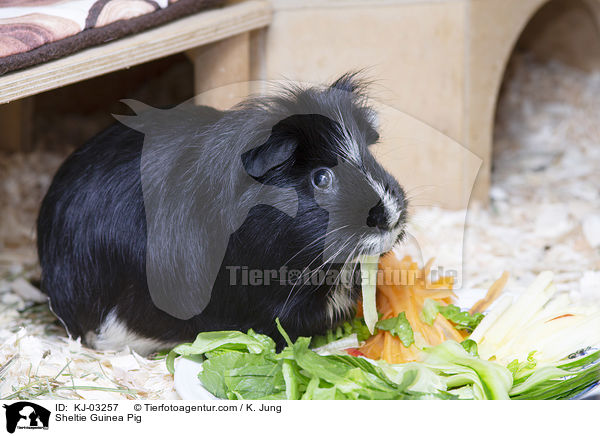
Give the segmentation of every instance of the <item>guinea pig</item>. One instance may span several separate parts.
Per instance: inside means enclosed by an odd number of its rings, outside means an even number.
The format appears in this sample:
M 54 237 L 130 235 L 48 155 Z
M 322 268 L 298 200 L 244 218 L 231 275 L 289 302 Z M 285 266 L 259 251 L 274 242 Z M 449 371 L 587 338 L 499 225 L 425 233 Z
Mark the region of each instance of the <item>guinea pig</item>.
M 277 317 L 291 338 L 319 334 L 351 317 L 361 292 L 359 256 L 384 254 L 403 238 L 408 204 L 400 184 L 378 163 L 368 148 L 379 140 L 376 112 L 369 106 L 363 82 L 354 74 L 346 74 L 329 86 L 287 86 L 273 96 L 251 98 L 227 111 L 186 103 L 164 111 L 129 101 L 136 116 L 116 116 L 118 121 L 70 155 L 57 172 L 42 203 L 37 224 L 38 252 L 42 270 L 41 289 L 48 295 L 51 308 L 72 337 L 81 337 L 83 342 L 98 349 L 117 349 L 126 345 L 144 354 L 194 339 L 198 332 L 251 329 L 272 336 L 281 346 L 283 342 L 274 324 Z

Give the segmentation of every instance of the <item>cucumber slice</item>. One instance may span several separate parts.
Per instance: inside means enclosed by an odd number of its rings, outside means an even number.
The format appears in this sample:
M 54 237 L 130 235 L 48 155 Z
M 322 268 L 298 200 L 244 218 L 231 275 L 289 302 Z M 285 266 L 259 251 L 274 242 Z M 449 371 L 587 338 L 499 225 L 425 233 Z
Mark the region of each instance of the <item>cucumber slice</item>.
M 376 306 L 376 284 L 378 268 L 379 257 L 378 255 L 374 256 L 362 255 L 359 259 L 361 270 L 361 279 L 362 297 L 364 320 L 371 334 L 374 334 L 375 326 L 378 320 L 378 314 Z

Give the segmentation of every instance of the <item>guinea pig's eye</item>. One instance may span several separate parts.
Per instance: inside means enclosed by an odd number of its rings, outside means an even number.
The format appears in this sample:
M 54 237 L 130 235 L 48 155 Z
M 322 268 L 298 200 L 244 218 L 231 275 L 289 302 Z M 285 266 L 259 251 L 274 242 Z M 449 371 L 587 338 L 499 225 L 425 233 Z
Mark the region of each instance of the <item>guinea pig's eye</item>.
M 312 183 L 315 188 L 322 190 L 326 190 L 331 188 L 333 184 L 334 176 L 333 172 L 328 168 L 321 168 L 316 170 L 312 174 Z

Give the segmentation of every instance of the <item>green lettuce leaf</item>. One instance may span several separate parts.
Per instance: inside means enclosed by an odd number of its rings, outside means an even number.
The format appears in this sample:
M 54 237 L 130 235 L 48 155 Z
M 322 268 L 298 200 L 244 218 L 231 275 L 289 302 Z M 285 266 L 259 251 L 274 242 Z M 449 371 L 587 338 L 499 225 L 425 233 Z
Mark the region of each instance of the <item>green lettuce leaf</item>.
M 330 329 L 323 335 L 317 335 L 312 337 L 311 344 L 311 348 L 318 348 L 348 336 L 355 333 L 359 342 L 363 341 L 369 338 L 371 335 L 363 318 L 355 318 L 349 322 L 345 322 L 334 329 Z
M 230 351 L 208 358 L 203 364 L 203 368 L 198 377 L 205 388 L 214 395 L 220 398 L 237 399 L 247 399 L 286 398 L 286 385 L 281 362 L 270 358 L 269 354 L 253 354 L 235 351 Z
M 462 347 L 472 356 L 477 357 L 479 357 L 478 352 L 478 347 L 476 342 L 470 339 L 467 339 L 462 342 L 461 343 Z
M 421 320 L 427 324 L 431 326 L 433 323 L 439 312 L 439 303 L 432 299 L 427 298 L 425 301 L 420 316 Z
M 447 374 L 454 373 L 455 378 L 448 380 L 449 387 L 457 387 L 466 384 L 470 381 L 479 389 L 484 398 L 489 399 L 509 399 L 509 391 L 513 384 L 513 380 L 511 372 L 506 368 L 494 362 L 488 361 L 471 355 L 458 343 L 454 341 L 447 341 L 437 346 L 425 350 L 427 355 L 425 361 L 426 364 L 442 366 Z
M 485 315 L 480 313 L 475 313 L 471 315 L 468 311 L 463 311 L 458 307 L 451 304 L 445 305 L 431 299 L 427 299 L 424 304 L 423 308 L 420 315 L 421 319 L 428 324 L 432 325 L 438 313 L 454 324 L 456 329 L 465 330 L 472 332 L 477 327 Z
M 404 312 L 402 312 L 396 317 L 378 321 L 376 324 L 376 329 L 388 331 L 393 335 L 398 337 L 402 342 L 405 347 L 410 347 L 414 342 L 414 332 Z
M 535 351 L 533 351 L 528 354 L 526 362 L 520 362 L 516 359 L 509 363 L 507 367 L 512 373 L 515 380 L 520 378 L 525 375 L 531 373 L 535 369 L 537 365 L 537 361 L 534 357 Z

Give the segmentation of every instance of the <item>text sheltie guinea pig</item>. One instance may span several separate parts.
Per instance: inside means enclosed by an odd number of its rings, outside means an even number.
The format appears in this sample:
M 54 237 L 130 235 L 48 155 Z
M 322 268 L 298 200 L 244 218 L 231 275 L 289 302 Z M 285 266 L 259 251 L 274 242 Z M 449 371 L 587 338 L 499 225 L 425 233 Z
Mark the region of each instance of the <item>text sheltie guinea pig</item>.
M 364 86 L 355 74 L 346 74 L 330 86 L 316 87 L 287 86 L 274 96 L 252 98 L 226 112 L 186 103 L 165 111 L 130 102 L 137 116 L 117 116 L 121 123 L 114 124 L 69 156 L 56 174 L 41 207 L 38 222 L 38 251 L 42 269 L 42 289 L 49 297 L 51 307 L 71 335 L 98 349 L 116 349 L 126 345 L 143 354 L 193 339 L 201 331 L 253 329 L 277 338 L 275 322 L 277 316 L 291 338 L 321 333 L 352 316 L 360 291 L 358 256 L 385 254 L 403 237 L 407 206 L 404 192 L 396 180 L 381 167 L 368 148 L 379 140 L 375 112 L 368 104 Z

